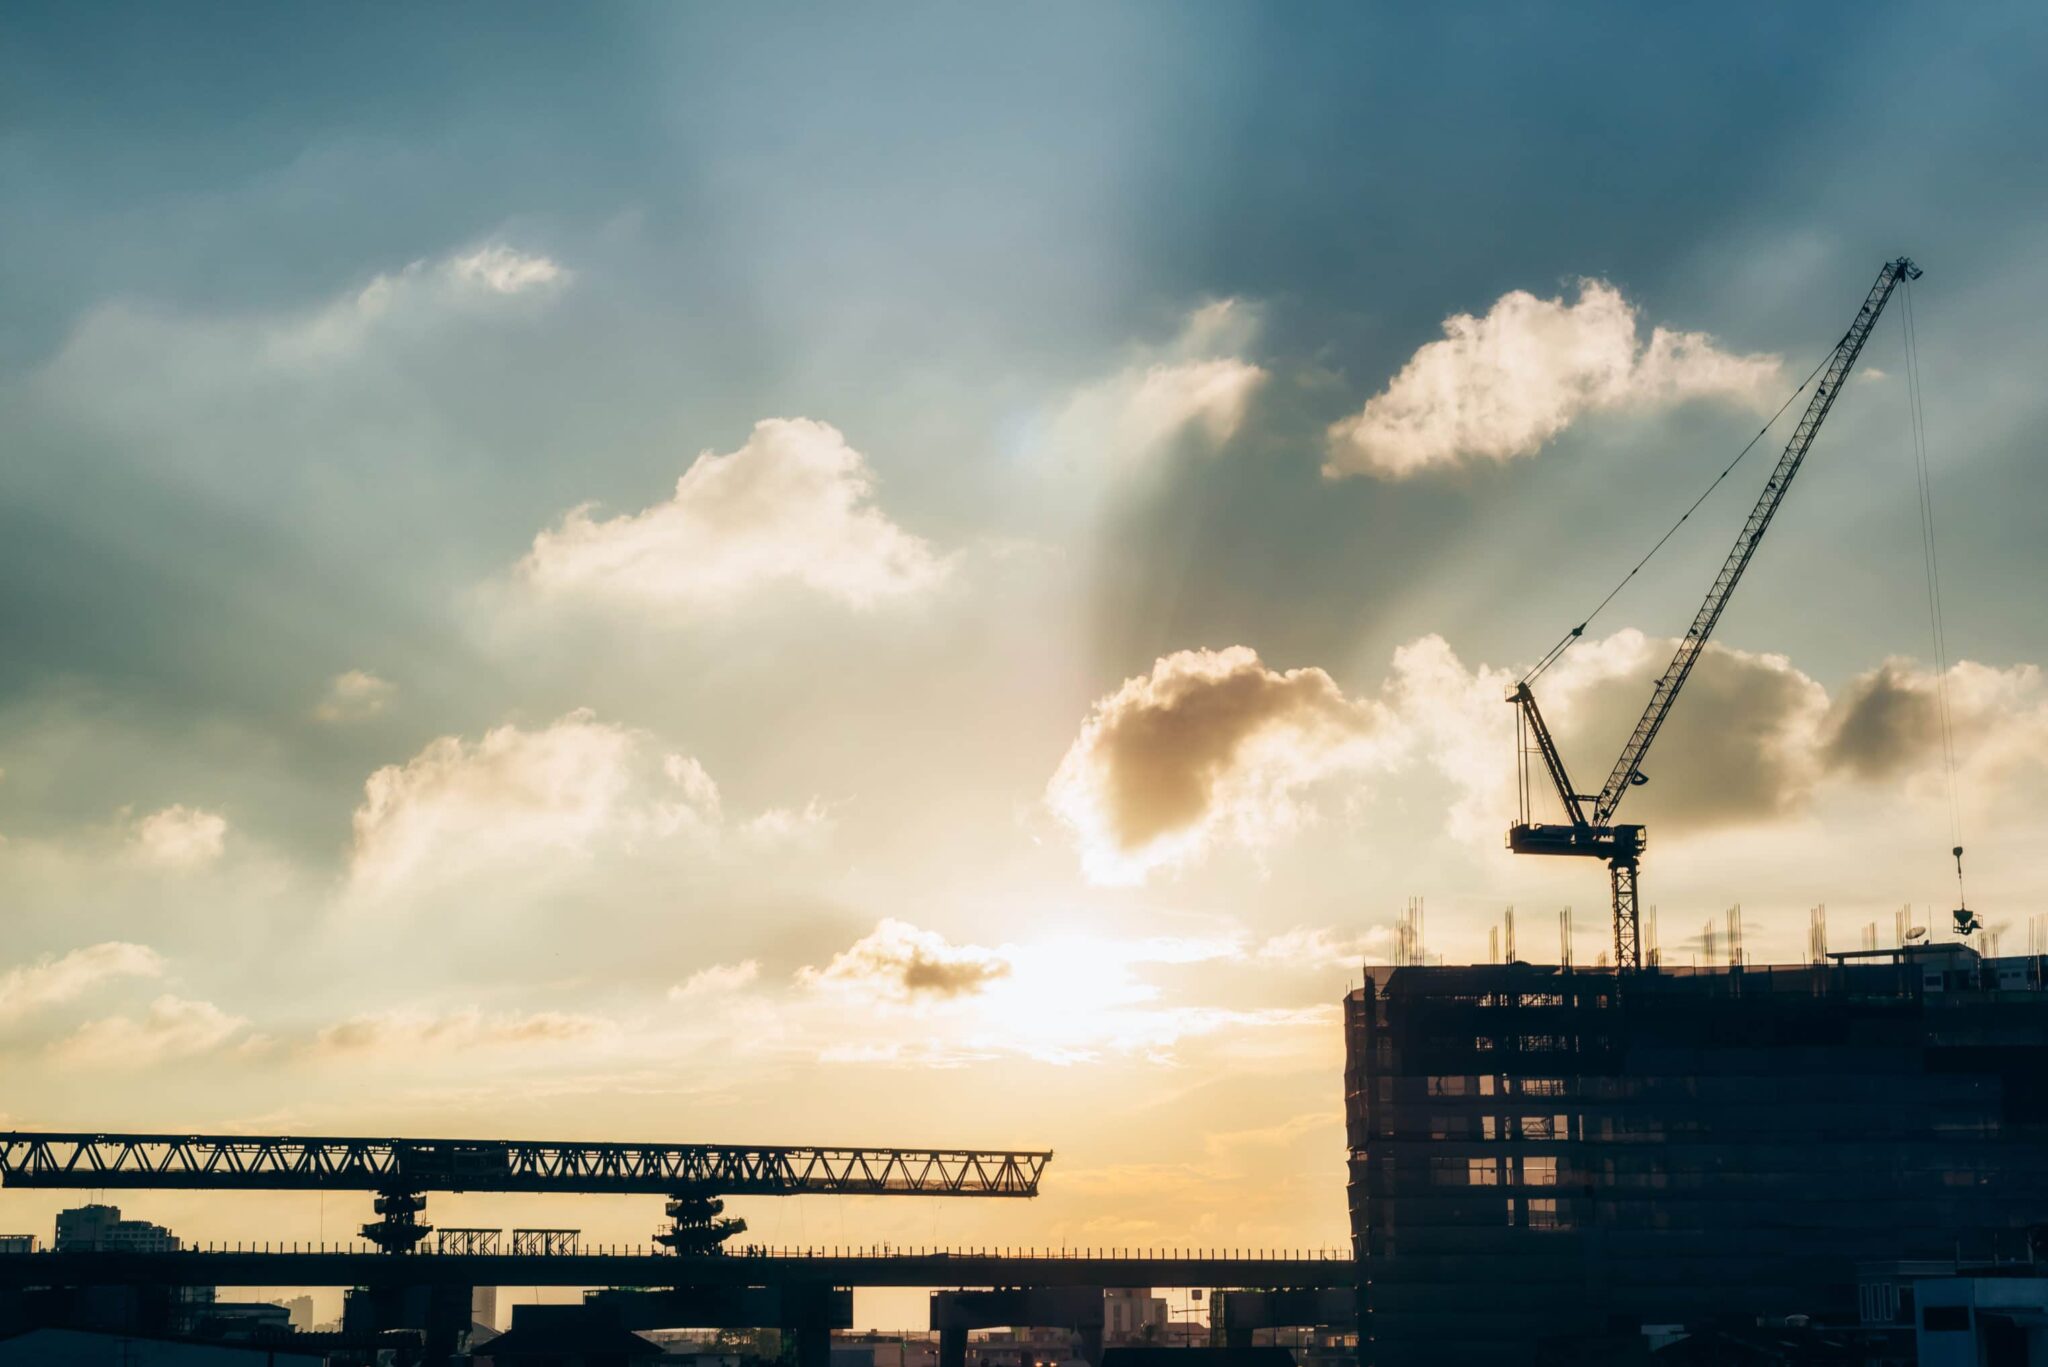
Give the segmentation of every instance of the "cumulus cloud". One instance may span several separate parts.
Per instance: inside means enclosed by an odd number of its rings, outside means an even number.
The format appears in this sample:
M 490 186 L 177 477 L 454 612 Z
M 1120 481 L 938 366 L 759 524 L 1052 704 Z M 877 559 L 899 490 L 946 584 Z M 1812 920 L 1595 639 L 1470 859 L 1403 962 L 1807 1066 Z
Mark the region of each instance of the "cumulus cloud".
M 153 978 L 163 974 L 163 960 L 152 948 L 128 942 L 105 942 L 77 949 L 60 957 L 46 956 L 31 964 L 17 966 L 0 975 L 0 1020 L 15 1019 L 75 999 L 99 983 L 122 978 Z
M 393 1054 L 406 1057 L 423 1052 L 445 1053 L 482 1049 L 542 1047 L 585 1040 L 613 1032 L 612 1023 L 593 1016 L 555 1011 L 486 1013 L 476 1007 L 441 1013 L 399 1010 L 360 1015 L 320 1030 L 313 1043 L 314 1052 L 329 1055 Z
M 1515 291 L 1500 297 L 1483 318 L 1461 313 L 1444 320 L 1444 338 L 1419 348 L 1395 377 L 1356 414 L 1330 427 L 1324 474 L 1332 478 L 1360 474 L 1395 479 L 1478 461 L 1505 462 L 1534 453 L 1584 414 L 1625 408 L 1658 409 L 1702 397 L 1764 409 L 1785 385 L 1776 355 L 1726 353 L 1706 334 L 1655 327 L 1643 343 L 1636 308 L 1604 280 L 1581 280 L 1576 302 Z
M 1943 677 L 1906 659 L 1894 658 L 1851 680 L 1831 702 L 1821 745 L 1821 758 L 1827 767 L 1869 781 L 1883 781 L 1935 769 L 1943 762 L 1939 697 L 1945 683 L 1950 709 L 1950 732 L 1960 766 L 1976 780 L 1995 785 L 2018 772 L 2048 766 L 2048 698 L 2038 666 L 2028 665 L 2000 668 L 1969 661 L 1958 662 Z
M 1228 844 L 1257 847 L 1289 832 L 1314 810 L 1307 789 L 1325 780 L 1349 799 L 1370 798 L 1375 779 L 1433 771 L 1448 782 L 1444 832 L 1464 844 L 1496 848 L 1516 808 L 1515 713 L 1504 701 L 1517 670 L 1464 663 L 1442 638 L 1429 635 L 1398 648 L 1376 695 L 1349 698 L 1319 669 L 1272 672 L 1248 649 L 1171 655 L 1097 704 L 1047 789 L 1048 804 L 1074 833 L 1086 873 L 1099 882 L 1134 882 Z M 1823 789 L 1936 774 L 1942 761 L 1934 674 L 1908 661 L 1894 660 L 1851 681 L 1835 696 L 1786 656 L 1711 644 L 1701 656 L 1643 771 L 1653 780 L 1630 795 L 1624 818 L 1651 823 L 1665 838 L 1772 821 L 1806 811 Z M 1545 675 L 1539 691 L 1547 720 L 1582 791 L 1598 791 L 1677 643 L 1624 630 L 1583 642 Z M 2048 774 L 2048 691 L 2032 665 L 2001 669 L 1964 661 L 1947 675 L 1956 749 L 1967 792 L 1996 793 Z M 1350 964 L 1385 950 L 1373 940 L 1299 928 L 1245 951 L 1278 964 Z M 1562 819 L 1554 797 L 1540 780 L 1533 786 L 1541 819 Z
M 1375 926 L 1357 934 L 1326 927 L 1297 927 L 1267 938 L 1257 946 L 1254 956 L 1259 963 L 1296 970 L 1355 969 L 1366 962 L 1385 962 L 1394 938 L 1394 932 L 1387 926 Z
M 758 960 L 748 959 L 738 963 L 713 965 L 692 974 L 685 981 L 670 988 L 667 996 L 672 1000 L 699 999 L 726 995 L 743 990 L 758 980 L 760 968 Z
M 566 282 L 569 273 L 557 262 L 545 256 L 521 252 L 503 243 L 487 243 L 468 252 L 452 256 L 445 264 L 444 269 L 449 278 L 461 284 L 473 286 L 501 295 L 513 295 Z
M 823 968 L 805 967 L 799 971 L 799 982 L 807 986 L 845 990 L 856 995 L 904 1002 L 921 997 L 948 998 L 970 995 L 1009 975 L 1012 964 L 998 951 L 972 945 L 954 945 L 938 934 L 890 917 L 880 922 L 873 931 L 836 956 Z
M 1631 793 L 1626 819 L 1654 821 L 1660 833 L 1677 834 L 1768 820 L 1801 807 L 1823 774 L 1815 742 L 1829 707 L 1826 690 L 1782 655 L 1746 652 L 1711 643 L 1698 660 L 1681 702 L 1661 731 L 1645 773 L 1670 776 Z M 1455 795 L 1446 820 L 1449 833 L 1471 843 L 1496 843 L 1517 805 L 1513 754 L 1516 733 L 1514 711 L 1503 701 L 1517 671 L 1484 667 L 1468 669 L 1442 639 L 1430 636 L 1397 651 L 1386 694 L 1411 761 L 1434 767 L 1452 782 Z M 1598 791 L 1677 643 L 1625 629 L 1603 639 L 1584 641 L 1546 674 L 1538 690 L 1543 711 L 1581 791 Z M 1547 786 L 1539 779 L 1532 789 L 1547 819 L 1562 819 Z
M 200 868 L 217 860 L 223 853 L 228 824 L 221 814 L 177 804 L 144 817 L 136 825 L 133 841 L 138 854 L 147 861 L 165 868 L 183 871 Z
M 701 452 L 677 482 L 674 498 L 639 512 L 597 521 L 588 504 L 570 511 L 558 527 L 539 533 L 517 572 L 532 591 L 546 599 L 581 598 L 663 613 L 694 615 L 729 611 L 762 589 L 795 586 L 861 609 L 928 591 L 945 578 L 946 566 L 927 542 L 903 530 L 874 504 L 876 478 L 865 457 L 829 424 L 803 419 L 770 419 L 757 423 L 747 443 L 730 453 Z
M 1165 347 L 1145 351 L 1130 366 L 1074 392 L 1052 424 L 1052 446 L 1062 456 L 1088 468 L 1147 464 L 1185 437 L 1197 437 L 1212 447 L 1225 443 L 1239 430 L 1251 401 L 1269 377 L 1264 369 L 1236 354 L 1249 347 L 1259 327 L 1256 312 L 1240 300 L 1224 299 L 1206 304 L 1189 315 L 1177 337 Z
M 352 669 L 334 677 L 325 695 L 313 712 L 316 719 L 327 722 L 346 722 L 363 720 L 381 713 L 388 707 L 396 692 L 396 686 L 368 671 Z
M 1218 840 L 1256 847 L 1299 822 L 1304 813 L 1294 798 L 1303 788 L 1335 773 L 1369 764 L 1379 755 L 1374 739 L 1385 718 L 1377 703 L 1347 697 L 1322 669 L 1306 668 L 1280 672 L 1269 668 L 1246 646 L 1183 652 L 1164 657 L 1097 704 L 1049 784 L 1046 800 L 1079 841 L 1085 869 L 1097 882 L 1136 882 L 1156 869 L 1184 864 Z
M 815 805 L 794 811 L 774 808 L 742 820 L 729 820 L 718 785 L 695 758 L 664 750 L 649 733 L 599 720 L 590 710 L 578 709 L 541 728 L 501 725 L 474 741 L 453 735 L 436 738 L 405 763 L 385 766 L 370 775 L 354 817 L 349 885 L 360 898 L 400 897 L 463 882 L 529 883 L 604 855 L 642 850 L 670 840 L 737 841 L 753 848 L 786 847 L 805 838 L 827 818 Z
M 509 725 L 494 728 L 473 744 L 456 735 L 437 738 L 406 763 L 379 768 L 366 782 L 363 803 L 355 810 L 351 881 L 357 891 L 378 894 L 412 891 L 481 874 L 530 872 L 539 862 L 586 859 L 604 845 L 713 829 L 722 818 L 717 787 L 694 758 L 659 754 L 649 737 L 578 710 L 538 730 Z
M 1647 761 L 1650 784 L 1629 796 L 1625 819 L 1653 822 L 1667 836 L 1766 822 L 1805 810 L 1830 785 L 1879 784 L 1933 771 L 1941 764 L 1935 674 L 1906 660 L 1892 660 L 1852 680 L 1834 695 L 1785 656 L 1709 644 Z M 1496 843 L 1506 816 L 1514 810 L 1514 712 L 1502 702 L 1514 671 L 1464 666 L 1441 638 L 1429 637 L 1398 650 L 1384 696 L 1409 757 L 1440 770 L 1455 785 L 1448 825 L 1453 834 L 1474 843 Z M 1545 675 L 1539 690 L 1544 711 L 1581 789 L 1597 791 L 1677 643 L 1625 630 L 1581 644 Z M 1996 668 L 1963 661 L 1948 676 L 1959 761 L 1989 792 L 2021 771 L 2048 771 L 2048 700 L 2035 667 Z M 1555 805 L 1538 782 L 1539 801 Z
M 79 1067 L 133 1069 L 207 1053 L 219 1047 L 247 1024 L 245 1019 L 228 1014 L 209 1002 L 188 1000 L 167 994 L 158 997 L 140 1019 L 119 1015 L 89 1022 L 53 1047 L 53 1056 L 62 1063 Z

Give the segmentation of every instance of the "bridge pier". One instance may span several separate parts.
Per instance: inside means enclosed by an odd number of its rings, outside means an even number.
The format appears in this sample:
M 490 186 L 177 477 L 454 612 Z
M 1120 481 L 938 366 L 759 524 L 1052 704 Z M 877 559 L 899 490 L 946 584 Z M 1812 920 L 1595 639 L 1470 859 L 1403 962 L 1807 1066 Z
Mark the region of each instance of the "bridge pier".
M 1094 1367 L 1100 1366 L 1104 1326 L 1103 1289 L 1093 1286 L 1058 1286 L 979 1291 L 937 1291 L 931 1295 L 929 1327 L 940 1334 L 940 1367 L 964 1367 L 968 1330 L 1008 1326 L 1024 1326 L 1066 1329 L 1074 1333 L 1078 1353 Z
M 796 1367 L 830 1367 L 831 1355 L 831 1325 L 818 1319 L 810 1319 L 793 1327 Z
M 382 1281 L 350 1290 L 344 1300 L 343 1327 L 349 1333 L 375 1334 L 393 1330 L 415 1330 L 424 1336 L 424 1363 L 437 1367 L 467 1352 L 473 1288 L 459 1283 Z

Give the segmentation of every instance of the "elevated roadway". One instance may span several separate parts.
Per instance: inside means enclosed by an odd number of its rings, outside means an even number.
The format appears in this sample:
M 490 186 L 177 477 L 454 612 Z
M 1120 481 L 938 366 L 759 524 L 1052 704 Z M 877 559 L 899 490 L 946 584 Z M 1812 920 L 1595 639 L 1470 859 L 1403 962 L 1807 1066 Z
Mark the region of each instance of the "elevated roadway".
M 1184 1254 L 1066 1254 L 1061 1252 L 771 1253 L 683 1257 L 637 1247 L 542 1254 L 477 1254 L 216 1250 L 166 1252 L 58 1251 L 0 1254 L 0 1288 L 95 1285 L 305 1286 L 431 1285 L 518 1286 L 746 1287 L 750 1286 L 998 1288 L 1073 1287 L 1217 1287 L 1292 1290 L 1347 1288 L 1355 1284 L 1355 1263 L 1343 1253 L 1250 1255 L 1197 1251 Z

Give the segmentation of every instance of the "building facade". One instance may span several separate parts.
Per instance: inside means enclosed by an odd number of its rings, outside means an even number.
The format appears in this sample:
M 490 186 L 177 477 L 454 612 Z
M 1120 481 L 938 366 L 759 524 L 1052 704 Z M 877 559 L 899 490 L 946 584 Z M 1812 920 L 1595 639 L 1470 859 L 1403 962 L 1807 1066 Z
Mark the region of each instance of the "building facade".
M 1679 1324 L 1735 1315 L 1800 1315 L 1856 1321 L 1858 1262 L 1942 1256 L 1964 1235 L 2048 1223 L 2048 1002 L 2035 961 L 1984 962 L 1962 947 L 1942 945 L 1810 966 L 1658 970 L 1628 976 L 1527 965 L 1375 968 L 1346 1002 L 1350 1214 L 1359 1266 L 1362 1364 L 1530 1361 L 1543 1345 L 1648 1324 Z
M 147 1221 L 122 1219 L 120 1207 L 100 1204 L 92 1204 L 62 1211 L 56 1216 L 54 1248 L 59 1251 L 170 1252 L 181 1248 L 180 1240 L 165 1227 Z

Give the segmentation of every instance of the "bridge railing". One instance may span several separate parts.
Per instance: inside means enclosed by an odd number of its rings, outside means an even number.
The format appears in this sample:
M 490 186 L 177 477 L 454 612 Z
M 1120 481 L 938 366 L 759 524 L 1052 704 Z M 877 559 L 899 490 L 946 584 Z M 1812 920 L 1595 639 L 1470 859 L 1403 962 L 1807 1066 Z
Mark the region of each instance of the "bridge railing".
M 734 1260 L 919 1259 L 974 1259 L 1104 1261 L 1230 1261 L 1234 1262 L 1349 1261 L 1353 1253 L 1344 1248 L 1230 1248 L 1083 1246 L 1038 1247 L 998 1245 L 937 1246 L 878 1244 L 861 1246 L 783 1246 L 749 1245 L 730 1248 L 719 1256 Z M 422 1259 L 510 1255 L 423 1251 L 402 1255 L 386 1255 L 374 1245 L 361 1241 L 224 1241 L 189 1242 L 170 1255 L 318 1255 L 359 1254 Z M 666 1248 L 650 1244 L 579 1243 L 572 1246 L 543 1246 L 521 1256 L 552 1257 L 675 1257 Z M 0 1254 L 0 1258 L 47 1257 L 60 1251 L 46 1246 L 31 1252 Z

